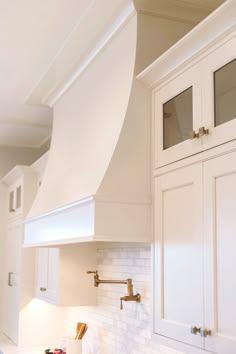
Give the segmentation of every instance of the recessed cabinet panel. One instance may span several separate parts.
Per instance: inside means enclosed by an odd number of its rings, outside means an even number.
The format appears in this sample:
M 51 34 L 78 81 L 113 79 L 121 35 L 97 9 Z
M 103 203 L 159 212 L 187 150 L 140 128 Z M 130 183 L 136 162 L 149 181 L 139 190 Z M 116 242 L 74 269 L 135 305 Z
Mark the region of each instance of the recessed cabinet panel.
M 179 340 L 199 347 L 203 347 L 203 340 L 200 335 L 195 335 L 191 334 L 191 327 L 201 327 L 203 323 L 203 248 L 202 219 L 202 196 L 201 192 L 202 180 L 202 164 L 193 167 L 189 167 L 156 178 L 155 185 L 155 239 L 156 243 L 155 252 L 155 332 L 159 334 Z
M 21 207 L 21 203 L 22 193 L 22 186 L 18 186 L 16 190 L 16 209 L 22 208 Z
M 192 99 L 192 87 L 190 87 L 173 98 L 167 102 L 163 106 L 163 148 L 165 149 L 169 148 L 186 140 L 190 138 L 191 133 L 193 130 L 193 115 L 192 108 L 193 110 Z
M 155 168 L 168 164 L 174 161 L 182 159 L 192 154 L 199 153 L 202 149 L 201 139 L 192 139 L 194 131 L 197 132 L 201 125 L 201 102 L 200 79 L 199 74 L 196 67 L 192 67 L 187 71 L 172 80 L 162 87 L 153 91 L 153 100 L 154 104 L 153 108 L 155 136 Z
M 12 218 L 22 213 L 23 188 L 24 178 L 22 177 L 16 182 L 10 186 L 8 194 L 8 199 L 9 203 L 8 208 L 8 215 Z
M 9 210 L 8 208 L 9 213 L 13 212 L 14 210 L 14 191 L 10 191 L 9 194 Z
M 236 59 L 217 70 L 214 74 L 214 91 L 215 113 L 215 126 L 218 126 L 236 118 Z
M 236 204 L 236 191 L 235 187 L 236 183 L 236 154 L 235 152 L 204 163 L 206 190 L 204 200 L 205 232 L 206 241 L 205 284 L 205 298 L 206 326 L 212 330 L 212 336 L 208 337 L 206 341 L 206 349 L 221 354 L 235 354 L 236 350 L 236 308 L 235 304 L 236 286 L 235 268 L 236 252 L 236 220 L 235 216 Z

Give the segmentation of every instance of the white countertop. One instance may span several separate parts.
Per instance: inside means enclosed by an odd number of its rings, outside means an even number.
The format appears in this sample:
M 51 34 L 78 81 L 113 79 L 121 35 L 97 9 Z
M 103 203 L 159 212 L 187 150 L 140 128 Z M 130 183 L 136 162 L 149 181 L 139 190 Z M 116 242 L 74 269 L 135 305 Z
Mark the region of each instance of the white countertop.
M 2 353 L 5 354 L 43 354 L 46 347 L 19 347 L 17 346 L 13 343 L 5 336 L 2 334 L 0 334 L 0 351 L 4 352 Z

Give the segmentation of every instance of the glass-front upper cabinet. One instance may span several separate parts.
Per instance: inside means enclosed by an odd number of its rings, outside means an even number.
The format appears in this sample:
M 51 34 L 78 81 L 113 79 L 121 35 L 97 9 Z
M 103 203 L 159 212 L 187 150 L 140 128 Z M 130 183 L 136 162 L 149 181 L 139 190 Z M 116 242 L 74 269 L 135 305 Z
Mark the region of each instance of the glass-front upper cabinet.
M 153 90 L 153 104 L 154 127 L 155 135 L 154 142 L 155 168 L 158 168 L 192 155 L 236 139 L 236 38 L 234 37 L 220 46 L 210 52 L 201 59 L 191 64 L 183 70 L 176 71 L 172 77 L 168 77 L 166 81 Z
M 201 151 L 201 144 L 198 140 L 194 138 L 201 123 L 201 108 L 200 110 L 201 97 L 200 78 L 197 72 L 197 67 L 192 67 L 191 69 L 176 77 L 160 88 L 154 91 L 154 114 L 155 136 L 155 166 L 157 167 L 162 166 L 177 160 L 184 158 L 189 155 L 189 151 L 193 154 Z
M 1 180 L 1 181 L 6 188 L 7 197 L 6 214 L 10 221 L 11 220 L 20 216 L 26 216 L 31 206 L 36 194 L 38 187 L 37 179 L 37 175 L 31 166 L 23 166 L 19 165 L 21 166 L 16 166 L 5 175 Z
M 203 59 L 201 64 L 202 78 L 202 112 L 206 126 L 209 130 L 209 135 L 203 140 L 204 150 L 236 139 L 236 38 L 233 38 L 225 43 Z

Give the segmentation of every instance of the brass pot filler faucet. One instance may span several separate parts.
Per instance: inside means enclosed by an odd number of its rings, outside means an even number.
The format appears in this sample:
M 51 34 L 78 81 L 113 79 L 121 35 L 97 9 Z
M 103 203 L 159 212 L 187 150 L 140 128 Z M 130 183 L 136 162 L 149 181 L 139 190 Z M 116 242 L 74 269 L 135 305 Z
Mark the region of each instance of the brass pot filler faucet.
M 121 297 L 120 298 L 120 308 L 122 311 L 123 307 L 123 301 L 132 301 L 141 302 L 141 295 L 138 293 L 134 295 L 133 292 L 133 286 L 132 279 L 122 280 L 103 280 L 99 279 L 98 271 L 97 270 L 95 271 L 87 271 L 87 274 L 94 274 L 94 286 L 97 287 L 102 283 L 103 284 L 127 284 L 128 291 L 128 295 Z

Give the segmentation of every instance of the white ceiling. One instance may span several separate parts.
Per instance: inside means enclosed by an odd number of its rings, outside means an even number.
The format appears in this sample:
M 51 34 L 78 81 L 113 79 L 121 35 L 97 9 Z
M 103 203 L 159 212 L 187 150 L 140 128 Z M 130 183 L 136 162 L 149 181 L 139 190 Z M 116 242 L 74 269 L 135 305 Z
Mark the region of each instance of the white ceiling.
M 105 24 L 111 23 L 118 11 L 124 3 L 128 4 L 131 0 L 12 0 L 0 0 L 0 78 L 0 146 L 16 146 L 39 147 L 50 136 L 52 123 L 52 110 L 45 106 L 40 105 L 50 94 L 48 88 L 53 89 L 60 84 L 77 64 L 72 58 L 81 58 L 92 48 L 87 48 L 86 43 L 89 37 L 90 44 L 96 45 L 100 34 L 104 32 Z M 224 1 L 218 0 L 172 0 L 190 5 L 214 8 Z M 101 12 L 104 16 L 98 16 Z M 67 72 L 63 70 L 66 66 Z M 70 66 L 66 65 L 71 61 Z
M 46 107 L 30 106 L 25 104 L 26 99 L 37 82 L 38 82 L 49 66 L 51 61 L 59 50 L 67 37 L 73 29 L 81 15 L 91 3 L 91 0 L 20 0 L 0 0 L 0 48 L 1 48 L 0 59 L 0 145 L 39 147 L 50 134 L 52 121 L 52 110 Z

